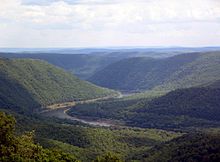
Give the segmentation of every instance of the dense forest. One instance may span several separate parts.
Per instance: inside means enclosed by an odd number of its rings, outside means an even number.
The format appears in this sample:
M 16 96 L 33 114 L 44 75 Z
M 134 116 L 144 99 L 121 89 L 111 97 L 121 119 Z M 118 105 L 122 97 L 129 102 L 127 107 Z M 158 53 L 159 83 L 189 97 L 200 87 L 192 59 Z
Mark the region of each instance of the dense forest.
M 58 152 L 62 152 L 67 154 L 71 154 L 79 160 L 84 161 L 90 161 L 94 160 L 98 157 L 103 156 L 110 154 L 115 156 L 123 160 L 131 160 L 131 159 L 139 156 L 154 146 L 163 142 L 168 141 L 174 138 L 178 137 L 182 135 L 182 133 L 153 129 L 146 129 L 118 128 L 99 128 L 86 126 L 76 122 L 65 121 L 56 119 L 50 119 L 33 115 L 30 117 L 19 114 L 10 111 L 2 110 L 14 115 L 17 121 L 16 126 L 16 134 L 21 135 L 27 132 L 34 132 L 34 142 L 42 145 L 44 149 L 53 149 Z M 2 113 L 5 117 L 6 118 L 5 114 Z
M 145 159 L 141 161 L 151 162 L 160 161 L 171 161 L 176 162 L 183 161 L 204 162 L 212 161 L 213 162 L 218 162 L 220 158 L 220 133 L 219 129 L 215 130 L 212 130 L 197 132 L 192 133 L 184 135 L 171 141 L 165 143 L 161 145 L 156 146 L 150 150 L 143 156 L 144 158 Z
M 123 58 L 124 57 L 114 57 L 108 56 L 108 57 L 96 55 L 90 54 L 92 55 L 80 54 L 73 54 L 75 55 L 69 54 L 56 54 L 40 53 L 34 54 L 36 53 L 28 53 L 30 54 L 24 53 L 19 53 L 21 54 L 13 53 L 0 53 L 0 56 L 8 58 L 25 58 L 38 59 L 46 61 L 49 63 L 62 68 L 74 74 L 80 78 L 83 79 L 87 79 L 97 71 L 105 67 L 110 64 Z
M 220 0 L 74 0 L 0 0 L 0 162 L 220 162 Z
M 34 144 L 34 139 L 33 132 L 29 132 L 19 136 L 18 137 L 15 133 L 15 119 L 11 116 L 7 115 L 4 113 L 0 112 L 0 161 L 4 162 L 19 161 L 57 161 L 55 162 L 62 161 L 78 161 L 73 155 L 67 154 L 63 152 L 56 150 L 45 149 L 41 146 L 37 144 Z
M 40 118 L 36 116 L 28 117 L 13 113 L 18 121 L 15 128 L 15 120 L 13 117 L 1 112 L 0 115 L 0 145 L 0 156 L 1 161 L 82 161 L 108 162 L 129 161 L 205 161 L 212 161 L 217 162 L 220 158 L 220 150 L 219 139 L 220 141 L 219 129 L 211 129 L 181 134 L 183 133 L 178 133 L 152 129 L 109 129 L 86 127 L 74 125 L 63 125 L 63 121 Z
M 219 143 L 220 137 L 219 129 L 220 123 L 220 72 L 220 52 L 201 52 L 182 54 L 172 53 L 164 57 L 138 57 L 141 53 L 128 54 L 128 56 L 114 52 L 112 53 L 90 55 L 86 54 L 69 55 L 65 54 L 12 54 L 7 58 L 0 58 L 0 161 L 73 161 L 92 162 L 155 161 L 167 162 L 172 161 L 220 161 L 220 147 Z M 108 121 L 111 125 L 103 126 L 91 125 L 90 122 L 101 122 Z M 57 111 L 57 109 L 68 118 L 46 115 Z M 78 73 L 77 75 L 83 78 L 90 77 L 91 83 L 80 79 L 71 73 Z M 68 101 L 75 101 L 73 105 L 67 105 Z M 76 118 L 88 121 L 87 125 Z M 140 91 L 143 93 L 129 93 L 134 91 Z M 115 58 L 118 54 L 120 57 Z
M 180 115 L 184 115 L 196 118 L 211 120 L 218 121 L 220 120 L 219 107 L 220 109 L 220 88 L 188 88 L 190 89 L 186 89 L 176 90 L 165 95 L 152 101 L 147 103 L 137 110 L 138 112 L 145 113 L 153 113 L 167 115 L 173 115 L 177 116 Z
M 0 57 L 9 58 L 25 58 L 38 59 L 46 61 L 54 65 L 62 68 L 74 74 L 80 78 L 85 80 L 92 76 L 95 73 L 101 70 L 107 66 L 113 63 L 126 58 L 142 56 L 147 57 L 159 58 L 172 56 L 183 52 L 207 50 L 208 49 L 190 49 L 184 48 L 177 49 L 179 48 L 167 49 L 144 49 L 140 48 L 132 49 L 78 49 L 69 49 L 64 49 L 54 50 L 56 49 L 50 50 L 42 49 L 42 51 L 30 52 L 29 53 L 27 49 L 23 51 L 17 52 L 12 51 L 14 50 L 8 50 L 8 52 L 0 52 Z M 215 51 L 215 48 L 211 49 Z M 4 50 L 7 51 L 7 49 Z
M 179 128 L 202 127 L 217 127 L 220 125 L 219 121 L 220 93 L 220 89 L 218 88 L 217 82 L 213 84 L 206 87 L 194 88 L 180 89 L 172 91 L 164 95 L 153 98 L 131 99 L 127 100 L 121 99 L 112 101 L 102 101 L 90 104 L 77 105 L 67 113 L 73 116 L 77 116 L 88 117 L 95 119 L 99 118 L 104 119 L 109 119 L 118 121 L 120 123 L 126 123 L 127 125 L 134 126 L 152 128 L 161 128 L 165 129 L 170 128 L 174 129 Z
M 176 56 L 165 58 L 156 59 L 143 57 L 124 59 L 115 63 L 109 65 L 104 69 L 99 71 L 89 78 L 88 80 L 98 85 L 114 89 L 125 91 L 140 91 L 152 89 L 159 90 L 171 90 L 179 88 L 187 88 L 211 83 L 220 79 L 220 73 L 218 69 L 220 69 L 220 52 L 207 52 L 205 53 L 199 53 L 181 54 Z
M 85 81 L 81 80 L 69 73 L 60 68 L 58 68 L 52 65 L 40 60 L 26 59 L 8 59 L 0 58 L 0 81 L 1 85 L 0 90 L 0 106 L 4 108 L 13 108 L 15 109 L 26 108 L 26 110 L 32 110 L 39 107 L 61 102 L 90 99 L 95 98 L 101 97 L 109 95 L 114 95 L 115 92 L 104 88 L 99 87 Z

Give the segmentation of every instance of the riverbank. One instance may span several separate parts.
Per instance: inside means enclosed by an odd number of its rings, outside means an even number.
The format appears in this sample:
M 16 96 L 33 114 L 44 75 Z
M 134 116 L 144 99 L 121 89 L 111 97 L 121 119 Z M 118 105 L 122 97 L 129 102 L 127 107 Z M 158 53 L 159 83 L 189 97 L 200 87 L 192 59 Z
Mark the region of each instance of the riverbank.
M 41 113 L 41 115 L 49 117 L 56 117 L 60 119 L 66 119 L 80 122 L 86 124 L 88 124 L 92 126 L 107 127 L 117 126 L 112 121 L 108 120 L 98 120 L 96 121 L 82 118 L 74 117 L 76 116 L 71 116 L 67 114 L 68 110 L 72 109 L 70 108 L 59 108 L 61 109 L 57 109 L 49 111 L 48 111 Z
M 119 95 L 117 96 L 108 96 L 100 98 L 90 99 L 89 100 L 72 102 L 56 104 L 47 106 L 45 110 L 43 110 L 40 112 L 38 113 L 41 114 L 43 116 L 52 117 L 56 117 L 60 119 L 66 119 L 76 121 L 93 126 L 106 127 L 116 126 L 116 125 L 113 121 L 107 120 L 93 120 L 91 119 L 79 118 L 75 116 L 71 116 L 67 113 L 70 109 L 74 108 L 74 106 L 78 104 L 91 103 L 98 101 L 105 100 L 112 98 L 123 98 L 123 94 L 119 93 Z M 69 104 L 70 103 L 72 104 Z

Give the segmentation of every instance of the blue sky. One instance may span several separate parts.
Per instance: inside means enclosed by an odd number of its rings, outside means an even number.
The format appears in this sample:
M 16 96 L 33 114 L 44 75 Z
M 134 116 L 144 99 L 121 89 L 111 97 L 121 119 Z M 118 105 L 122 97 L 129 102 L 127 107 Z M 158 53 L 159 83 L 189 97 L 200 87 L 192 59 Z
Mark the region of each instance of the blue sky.
M 0 0 L 0 47 L 93 47 L 116 46 L 220 46 L 220 0 L 62 0 Z

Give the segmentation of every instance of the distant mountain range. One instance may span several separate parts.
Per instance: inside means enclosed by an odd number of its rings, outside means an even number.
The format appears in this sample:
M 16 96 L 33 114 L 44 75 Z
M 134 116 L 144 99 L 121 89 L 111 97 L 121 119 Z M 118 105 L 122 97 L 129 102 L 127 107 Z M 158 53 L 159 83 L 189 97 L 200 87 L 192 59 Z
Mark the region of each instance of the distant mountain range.
M 119 47 L 115 46 L 117 47 L 86 47 L 82 48 L 78 47 L 74 48 L 0 48 L 0 52 L 10 52 L 21 53 L 25 52 L 30 53 L 55 53 L 81 54 L 89 54 L 97 53 L 102 54 L 114 52 L 150 52 L 154 51 L 155 52 L 159 52 L 163 53 L 164 52 L 177 52 L 181 53 L 188 52 L 194 52 L 209 51 L 213 51 L 220 50 L 220 47 L 216 46 L 217 47 L 183 47 L 179 46 L 167 47 L 155 46 L 157 47 L 151 46 L 153 47 L 139 46 L 123 46 Z
M 4 49 L 0 50 L 0 57 L 13 58 L 28 58 L 39 59 L 44 60 L 50 63 L 65 69 L 65 70 L 69 71 L 77 76 L 82 79 L 86 80 L 92 76 L 99 71 L 103 70 L 107 66 L 112 64 L 116 62 L 127 58 L 140 57 L 161 58 L 165 58 L 170 57 L 184 53 L 212 51 L 220 50 L 220 47 L 211 47 L 195 48 L 181 47 L 163 48 L 159 47 L 149 48 L 144 48 L 139 47 L 135 48 L 128 47 L 126 48 L 88 48 L 84 49 L 78 48 L 59 48 L 25 49 Z
M 102 70 L 104 68 L 108 65 L 126 58 L 141 56 L 147 56 L 155 58 L 166 57 L 175 55 L 177 53 L 165 53 L 145 52 L 141 52 L 133 51 L 135 52 L 117 51 L 113 52 L 106 50 L 107 51 L 99 52 L 95 52 L 84 54 L 71 54 L 49 53 L 24 53 L 26 52 L 20 53 L 0 53 L 0 57 L 11 58 L 27 58 L 38 59 L 46 61 L 52 64 L 60 67 L 74 74 L 80 78 L 85 80 L 92 76 L 92 75 L 98 71 Z
M 179 88 L 186 88 L 203 85 L 210 84 L 220 79 L 220 52 L 205 52 L 201 53 L 190 53 L 177 55 L 172 57 L 156 59 L 143 57 L 140 57 L 124 59 L 109 65 L 103 69 L 97 72 L 88 79 L 90 81 L 95 84 L 102 86 L 123 91 L 141 91 L 153 89 L 160 90 L 171 90 Z
M 0 57 L 11 58 L 25 58 L 38 59 L 46 61 L 54 65 L 62 68 L 74 74 L 82 79 L 85 79 L 89 77 L 97 71 L 110 64 L 119 60 L 123 58 L 124 57 L 108 57 L 96 55 L 76 54 L 72 55 L 68 54 L 56 54 L 40 53 L 34 54 L 26 53 L 19 53 L 21 54 L 15 53 L 0 53 Z

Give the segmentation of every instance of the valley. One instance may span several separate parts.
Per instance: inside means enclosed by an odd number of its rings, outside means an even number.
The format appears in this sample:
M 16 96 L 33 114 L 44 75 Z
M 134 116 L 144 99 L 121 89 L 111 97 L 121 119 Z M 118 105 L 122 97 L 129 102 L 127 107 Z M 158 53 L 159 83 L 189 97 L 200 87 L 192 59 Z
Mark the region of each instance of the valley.
M 90 162 L 102 158 L 110 158 L 122 161 L 169 161 L 187 159 L 196 161 L 200 158 L 218 159 L 220 147 L 218 143 L 220 139 L 220 101 L 220 51 L 209 51 L 186 53 L 173 52 L 161 55 L 161 53 L 154 57 L 150 57 L 153 53 L 137 51 L 126 56 L 126 51 L 108 52 L 99 54 L 92 53 L 87 54 L 27 53 L 1 53 L 0 64 L 0 108 L 2 117 L 1 128 L 13 128 L 15 139 L 30 138 L 28 144 L 21 142 L 18 147 L 25 145 L 31 150 L 35 147 L 43 147 L 38 155 L 43 159 L 48 154 L 57 159 L 67 157 L 74 161 Z M 25 157 L 21 152 L 16 152 L 11 155 L 11 159 L 15 153 L 20 158 L 27 160 L 33 155 Z M 16 119 L 16 125 L 12 126 L 13 121 L 9 127 L 5 121 L 12 121 Z M 179 149 L 184 152 L 183 157 L 179 157 Z M 199 158 L 190 154 L 191 151 L 195 151 Z M 35 135 L 26 135 L 25 132 L 33 133 Z M 214 152 L 213 157 L 209 151 Z M 195 143 L 199 148 L 197 150 Z
M 0 162 L 220 162 L 220 0 L 85 0 L 0 0 Z
M 99 121 L 94 121 L 90 119 L 85 119 L 68 115 L 68 111 L 73 108 L 75 108 L 73 107 L 71 108 L 60 108 L 56 110 L 50 110 L 46 112 L 41 113 L 41 115 L 48 117 L 55 117 L 61 119 L 66 119 L 80 122 L 84 124 L 87 124 L 93 126 L 107 127 L 116 126 L 112 121 L 103 121 L 97 120 Z
M 39 112 L 37 112 L 41 115 L 48 117 L 55 117 L 61 119 L 67 119 L 80 122 L 84 124 L 87 124 L 93 126 L 108 127 L 112 126 L 116 126 L 116 124 L 113 124 L 113 122 L 109 120 L 110 121 L 103 121 L 97 120 L 99 121 L 94 121 L 87 119 L 80 118 L 68 115 L 68 111 L 75 108 L 73 107 L 79 104 L 88 104 L 93 103 L 97 101 L 104 100 L 110 100 L 116 98 L 122 98 L 124 94 L 118 93 L 118 95 L 112 96 L 108 96 L 100 98 L 93 99 L 81 101 L 69 102 L 61 103 L 53 105 L 50 105 L 46 107 L 46 109 Z M 127 93 L 126 96 L 128 95 Z

